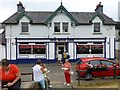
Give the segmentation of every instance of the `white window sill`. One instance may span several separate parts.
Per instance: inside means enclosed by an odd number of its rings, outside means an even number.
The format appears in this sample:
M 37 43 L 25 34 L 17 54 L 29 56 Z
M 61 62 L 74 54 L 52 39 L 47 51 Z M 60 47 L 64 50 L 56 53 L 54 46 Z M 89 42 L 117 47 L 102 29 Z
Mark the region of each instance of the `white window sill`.
M 102 33 L 100 32 L 94 32 L 93 35 L 102 35 Z
M 61 32 L 57 33 L 59 32 L 54 32 L 54 35 L 69 35 L 71 33 L 68 32 L 66 32 L 60 33 Z
M 21 32 L 20 35 L 30 35 L 30 33 L 26 32 Z

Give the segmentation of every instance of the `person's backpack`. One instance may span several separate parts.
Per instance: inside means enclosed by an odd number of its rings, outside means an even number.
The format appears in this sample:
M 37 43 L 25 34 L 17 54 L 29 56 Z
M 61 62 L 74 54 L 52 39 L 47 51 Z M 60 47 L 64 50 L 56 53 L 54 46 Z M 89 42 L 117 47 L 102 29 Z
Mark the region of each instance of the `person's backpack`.
M 67 55 L 67 59 L 71 58 L 70 57 L 70 55 Z

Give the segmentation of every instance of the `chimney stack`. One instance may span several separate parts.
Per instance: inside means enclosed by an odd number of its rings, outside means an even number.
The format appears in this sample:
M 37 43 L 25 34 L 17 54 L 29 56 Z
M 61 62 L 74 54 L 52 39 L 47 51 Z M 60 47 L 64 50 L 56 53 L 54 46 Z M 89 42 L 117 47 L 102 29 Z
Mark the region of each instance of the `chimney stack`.
M 22 2 L 21 4 L 20 0 L 18 5 L 17 3 L 17 12 L 24 12 L 25 11 L 25 7 L 24 9 Z
M 100 12 L 98 13 L 103 14 L 103 4 L 102 6 L 100 1 L 99 3 L 96 7 L 95 12 Z

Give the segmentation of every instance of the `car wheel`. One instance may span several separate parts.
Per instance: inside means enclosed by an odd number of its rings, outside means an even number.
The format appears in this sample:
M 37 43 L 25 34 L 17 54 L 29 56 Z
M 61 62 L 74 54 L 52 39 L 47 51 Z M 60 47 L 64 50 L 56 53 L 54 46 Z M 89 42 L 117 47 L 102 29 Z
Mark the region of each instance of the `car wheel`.
M 86 73 L 85 76 L 85 80 L 88 80 L 86 81 L 91 80 L 93 79 L 93 75 L 90 73 Z

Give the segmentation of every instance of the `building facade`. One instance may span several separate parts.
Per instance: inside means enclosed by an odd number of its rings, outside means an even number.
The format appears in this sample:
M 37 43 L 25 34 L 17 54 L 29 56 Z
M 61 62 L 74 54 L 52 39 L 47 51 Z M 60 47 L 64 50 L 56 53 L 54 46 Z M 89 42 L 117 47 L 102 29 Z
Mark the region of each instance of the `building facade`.
M 103 13 L 103 5 L 98 5 L 95 10 L 95 12 L 71 12 L 67 11 L 65 7 L 61 4 L 56 10 L 52 12 L 42 11 L 25 11 L 25 9 L 22 4 L 23 3 L 20 3 L 16 5 L 18 9 L 16 13 L 15 12 L 14 14 L 2 23 L 5 24 L 5 38 L 6 43 L 5 47 L 6 53 L 6 58 L 10 60 L 11 62 L 22 63 L 27 63 L 34 62 L 38 59 L 40 59 L 46 62 L 53 62 L 57 61 L 57 59 L 58 55 L 64 53 L 62 52 L 66 51 L 69 53 L 71 61 L 75 61 L 79 58 L 84 57 L 103 57 L 111 59 L 115 59 L 115 23 L 113 20 Z
M 120 23 L 120 0 L 118 3 L 118 20 Z

